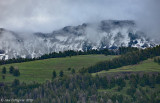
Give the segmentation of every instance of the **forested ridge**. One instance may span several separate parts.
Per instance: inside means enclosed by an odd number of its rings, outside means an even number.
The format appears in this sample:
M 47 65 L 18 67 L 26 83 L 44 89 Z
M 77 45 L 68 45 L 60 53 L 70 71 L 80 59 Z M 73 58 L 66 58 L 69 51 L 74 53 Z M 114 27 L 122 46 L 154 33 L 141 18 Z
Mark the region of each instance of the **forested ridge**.
M 7 85 L 2 83 L 0 85 L 0 98 L 3 99 L 23 98 L 24 99 L 33 99 L 35 103 L 88 103 L 92 102 L 105 103 L 134 103 L 159 103 L 160 101 L 160 97 L 159 99 L 160 93 L 160 74 L 155 74 L 147 75 L 149 74 L 137 75 L 125 75 L 125 77 L 118 77 L 120 78 L 113 77 L 110 79 L 104 76 L 103 77 L 99 76 L 98 75 L 94 77 L 89 74 L 73 74 L 73 75 L 62 77 L 58 77 L 54 79 L 51 81 L 46 81 L 46 83 L 42 84 L 34 83 L 30 84 L 20 83 L 17 79 L 13 81 L 11 85 Z M 111 93 L 108 91 L 107 90 L 111 90 Z
M 160 56 L 160 46 L 158 46 L 151 48 L 141 49 L 134 51 L 128 52 L 125 54 L 124 54 L 117 58 L 115 58 L 112 60 L 108 61 L 104 61 L 97 64 L 88 68 L 84 68 L 80 70 L 80 73 L 88 72 L 89 73 L 93 73 L 98 72 L 104 70 L 114 69 L 120 67 L 128 65 L 132 65 L 140 63 L 140 62 L 149 59 L 147 58 L 152 58 L 158 56 Z M 159 61 L 158 59 L 157 61 Z

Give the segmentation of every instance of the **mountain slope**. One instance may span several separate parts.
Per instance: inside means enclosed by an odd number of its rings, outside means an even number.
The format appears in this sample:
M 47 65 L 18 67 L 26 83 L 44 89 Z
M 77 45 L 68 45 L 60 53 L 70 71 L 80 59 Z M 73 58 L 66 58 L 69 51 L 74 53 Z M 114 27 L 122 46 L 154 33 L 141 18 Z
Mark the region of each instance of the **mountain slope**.
M 91 49 L 102 49 L 104 48 L 115 49 L 122 46 L 131 47 L 135 47 L 142 48 L 151 47 L 155 45 L 152 41 L 147 38 L 143 32 L 139 31 L 136 25 L 133 21 L 125 20 L 121 21 L 117 20 L 104 20 L 106 21 L 102 21 L 99 23 L 85 23 L 81 25 L 77 26 L 68 26 L 56 31 L 54 31 L 51 33 L 17 33 L 3 29 L 0 29 L 0 51 L 3 51 L 3 53 L 0 53 L 0 59 L 4 59 L 21 57 L 24 58 L 28 57 L 29 58 L 38 57 L 44 54 L 46 54 L 52 52 L 57 52 L 67 50 L 81 50 L 83 51 Z

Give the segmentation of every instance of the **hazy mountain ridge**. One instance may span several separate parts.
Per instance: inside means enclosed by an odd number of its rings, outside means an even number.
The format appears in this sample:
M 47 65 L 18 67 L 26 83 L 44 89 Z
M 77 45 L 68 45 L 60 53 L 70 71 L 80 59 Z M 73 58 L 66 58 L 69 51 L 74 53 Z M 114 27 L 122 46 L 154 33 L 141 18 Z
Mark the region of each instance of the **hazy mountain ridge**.
M 90 49 L 101 49 L 105 48 L 116 49 L 117 47 L 126 46 L 143 48 L 156 46 L 155 45 L 150 39 L 146 37 L 144 33 L 138 30 L 134 21 L 125 20 L 121 21 L 117 20 L 104 20 L 106 21 L 102 21 L 99 23 L 85 23 L 81 25 L 77 26 L 67 26 L 59 30 L 55 31 L 51 33 L 40 33 L 26 34 L 21 34 L 10 31 L 4 29 L 0 29 L 0 59 L 4 58 L 4 59 L 21 57 L 25 58 L 27 57 L 29 58 L 38 57 L 44 54 L 61 51 L 68 50 L 82 50 L 82 51 Z

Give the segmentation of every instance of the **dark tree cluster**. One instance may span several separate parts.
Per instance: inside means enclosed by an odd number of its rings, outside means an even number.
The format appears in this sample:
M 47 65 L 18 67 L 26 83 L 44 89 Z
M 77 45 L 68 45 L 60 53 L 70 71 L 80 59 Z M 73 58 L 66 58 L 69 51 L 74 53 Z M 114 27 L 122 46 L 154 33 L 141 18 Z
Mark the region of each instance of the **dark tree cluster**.
M 72 75 L 73 74 L 75 73 L 75 69 L 69 68 L 66 70 L 71 71 Z
M 5 75 L 7 71 L 5 66 L 4 68 L 3 66 L 2 71 L 2 75 L 3 73 L 2 78 L 3 79 L 5 79 Z
M 12 66 L 10 66 L 9 70 L 10 74 L 13 74 L 13 76 L 20 76 L 20 74 L 19 69 L 15 68 Z
M 140 49 L 133 47 L 119 47 L 118 52 L 116 53 L 120 54 L 124 54 L 128 52 L 137 51 Z
M 153 89 L 159 86 L 160 86 L 160 74 L 152 75 L 145 74 L 141 76 L 137 75 L 133 75 L 122 77 L 116 78 L 118 77 L 113 77 L 110 79 L 105 76 L 98 76 L 98 75 L 94 77 L 88 74 L 80 75 L 82 74 L 74 74 L 76 75 L 72 75 L 64 77 L 58 77 L 52 81 L 47 81 L 43 84 L 39 84 L 34 82 L 30 84 L 20 83 L 19 79 L 15 79 L 12 84 L 13 85 L 9 85 L 5 84 L 0 86 L 0 98 L 8 98 L 6 99 L 15 98 L 21 98 L 25 99 L 32 98 L 34 101 L 34 103 L 79 103 L 88 103 L 92 102 L 105 103 L 144 103 L 144 102 L 149 103 L 159 103 L 160 101 L 159 97 L 160 93 L 160 89 L 156 88 L 158 89 Z M 142 87 L 148 87 L 149 86 L 150 90 L 151 91 L 142 89 Z M 117 92 L 119 92 L 127 88 L 127 90 L 122 92 L 124 92 L 124 94 L 119 93 L 115 94 Z M 111 90 L 114 88 L 118 88 L 110 92 L 104 91 L 110 89 Z M 103 91 L 98 91 L 100 90 L 105 90 Z
M 55 70 L 52 72 L 52 79 L 55 79 L 57 76 L 57 74 Z M 62 69 L 59 73 L 59 77 L 63 77 L 64 75 L 64 73 Z
M 120 56 L 120 57 L 113 59 L 109 61 L 106 61 L 100 62 L 95 65 L 88 68 L 84 68 L 80 70 L 80 73 L 88 72 L 89 73 L 93 73 L 98 72 L 104 70 L 114 69 L 120 67 L 128 65 L 131 65 L 140 63 L 140 62 L 149 59 L 147 58 L 152 58 L 158 56 L 160 56 L 160 46 L 156 46 L 156 47 L 144 49 L 145 50 L 141 50 L 129 52 L 125 54 Z
M 13 75 L 14 76 L 20 76 L 20 72 L 19 69 L 15 68 L 12 66 L 10 66 L 9 69 L 9 73 Z M 5 66 L 4 68 L 3 66 L 2 73 L 3 74 L 6 74 L 7 71 Z M 2 78 L 5 79 L 5 76 L 3 75 Z

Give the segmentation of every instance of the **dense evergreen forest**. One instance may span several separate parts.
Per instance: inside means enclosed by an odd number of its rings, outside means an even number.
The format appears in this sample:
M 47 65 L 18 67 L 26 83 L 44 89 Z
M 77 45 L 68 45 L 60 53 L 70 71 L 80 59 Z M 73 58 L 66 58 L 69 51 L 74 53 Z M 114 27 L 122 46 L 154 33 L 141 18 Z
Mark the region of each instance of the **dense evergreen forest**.
M 159 99 L 160 93 L 160 74 L 149 74 L 151 75 L 145 74 L 138 75 L 133 74 L 129 75 L 125 75 L 124 77 L 115 78 L 117 77 L 108 78 L 105 76 L 98 76 L 98 75 L 94 77 L 89 74 L 74 74 L 72 75 L 63 77 L 59 77 L 55 78 L 51 81 L 46 81 L 46 83 L 42 84 L 35 83 L 35 82 L 31 84 L 20 83 L 20 81 L 16 79 L 9 85 L 7 85 L 3 83 L 0 84 L 0 98 L 4 100 L 7 99 L 21 98 L 26 99 L 33 99 L 35 103 L 132 103 L 160 103 L 160 97 Z M 119 94 L 115 93 L 119 91 Z M 111 93 L 108 91 L 110 89 Z
M 152 58 L 158 56 L 160 56 L 160 46 L 158 46 L 151 48 L 147 48 L 143 50 L 143 49 L 138 50 L 134 51 L 128 52 L 127 53 L 122 55 L 119 57 L 112 60 L 108 61 L 101 62 L 95 65 L 88 68 L 84 68 L 79 71 L 82 73 L 87 72 L 89 73 L 93 73 L 98 72 L 104 70 L 114 69 L 120 67 L 128 65 L 131 65 L 140 63 L 140 62 L 149 59 L 147 58 Z M 159 62 L 159 59 L 157 59 L 157 62 Z
M 41 57 L 35 58 L 15 58 L 7 60 L 0 60 L 0 65 L 15 63 L 27 62 L 29 61 L 40 60 L 52 58 L 58 58 L 70 56 L 70 57 L 72 56 L 81 55 L 96 54 L 112 55 L 117 55 L 124 54 L 128 52 L 135 51 L 139 50 L 138 49 L 133 47 L 120 47 L 119 49 L 115 50 L 104 49 L 102 50 L 94 50 L 80 51 L 76 51 L 70 50 L 62 52 L 55 52 L 48 54 L 42 55 Z

